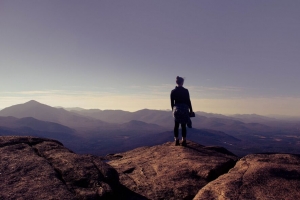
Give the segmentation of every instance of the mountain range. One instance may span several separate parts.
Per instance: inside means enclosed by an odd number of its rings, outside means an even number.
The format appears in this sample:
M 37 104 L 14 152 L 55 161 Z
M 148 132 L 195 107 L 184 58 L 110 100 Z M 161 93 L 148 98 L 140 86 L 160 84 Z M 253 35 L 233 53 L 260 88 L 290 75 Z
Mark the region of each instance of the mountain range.
M 0 135 L 26 135 L 42 137 L 46 137 L 59 140 L 69 148 L 78 153 L 89 153 L 99 155 L 124 151 L 141 146 L 150 145 L 155 145 L 173 140 L 173 120 L 171 111 L 155 110 L 144 109 L 135 112 L 131 112 L 119 110 L 108 110 L 73 108 L 55 108 L 33 100 L 28 102 L 8 107 L 0 111 Z M 233 115 L 229 116 L 218 114 L 200 112 L 196 112 L 196 117 L 192 118 L 193 128 L 188 130 L 188 139 L 195 141 L 204 145 L 218 145 L 226 148 L 238 155 L 241 156 L 251 153 L 264 152 L 276 152 L 297 153 L 300 149 L 300 121 L 287 121 L 253 114 L 251 115 Z

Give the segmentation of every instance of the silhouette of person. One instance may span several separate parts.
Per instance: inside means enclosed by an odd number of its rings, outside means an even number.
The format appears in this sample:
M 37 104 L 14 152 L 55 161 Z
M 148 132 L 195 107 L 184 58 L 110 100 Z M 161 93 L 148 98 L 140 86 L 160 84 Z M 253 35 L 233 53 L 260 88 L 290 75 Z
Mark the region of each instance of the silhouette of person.
M 186 140 L 186 125 L 189 124 L 190 129 L 191 127 L 190 113 L 192 113 L 193 112 L 189 94 L 189 91 L 185 88 L 183 87 L 184 79 L 181 77 L 177 76 L 176 78 L 176 82 L 177 86 L 171 92 L 170 98 L 171 100 L 171 106 L 175 123 L 174 130 L 175 145 L 178 146 L 179 144 L 178 133 L 179 135 L 179 125 L 181 125 L 182 133 L 182 146 L 186 146 L 187 145 Z

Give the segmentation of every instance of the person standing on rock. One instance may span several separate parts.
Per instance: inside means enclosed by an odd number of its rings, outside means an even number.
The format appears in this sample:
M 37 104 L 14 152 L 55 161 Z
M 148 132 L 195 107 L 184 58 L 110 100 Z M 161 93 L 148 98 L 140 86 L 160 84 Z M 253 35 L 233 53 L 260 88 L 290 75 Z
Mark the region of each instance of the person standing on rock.
M 181 77 L 177 76 L 176 78 L 176 82 L 177 86 L 171 92 L 170 99 L 171 97 L 171 106 L 175 123 L 174 130 L 175 145 L 178 146 L 179 144 L 179 140 L 178 136 L 179 132 L 179 125 L 181 125 L 182 133 L 182 146 L 186 146 L 187 145 L 186 140 L 186 125 L 191 128 L 190 112 L 191 113 L 193 113 L 192 107 L 190 99 L 189 92 L 186 88 L 183 87 L 184 79 Z

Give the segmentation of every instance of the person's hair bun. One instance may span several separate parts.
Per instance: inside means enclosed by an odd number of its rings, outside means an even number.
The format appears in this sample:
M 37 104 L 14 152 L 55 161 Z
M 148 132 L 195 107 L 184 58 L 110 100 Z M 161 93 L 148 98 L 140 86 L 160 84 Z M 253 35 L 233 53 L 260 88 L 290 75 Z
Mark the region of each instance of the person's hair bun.
M 182 83 L 183 85 L 184 79 L 181 77 L 177 76 L 176 79 L 176 83 L 181 85 Z

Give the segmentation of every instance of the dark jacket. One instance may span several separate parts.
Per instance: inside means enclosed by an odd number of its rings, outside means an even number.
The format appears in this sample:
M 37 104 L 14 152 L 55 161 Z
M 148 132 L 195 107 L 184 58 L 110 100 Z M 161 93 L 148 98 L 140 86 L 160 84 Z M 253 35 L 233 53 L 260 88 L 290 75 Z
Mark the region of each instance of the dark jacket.
M 190 100 L 189 91 L 183 87 L 178 87 L 176 86 L 171 92 L 170 99 L 171 97 L 171 105 L 172 111 L 175 104 L 186 104 L 189 108 L 191 113 L 193 111 L 192 108 L 191 102 Z

